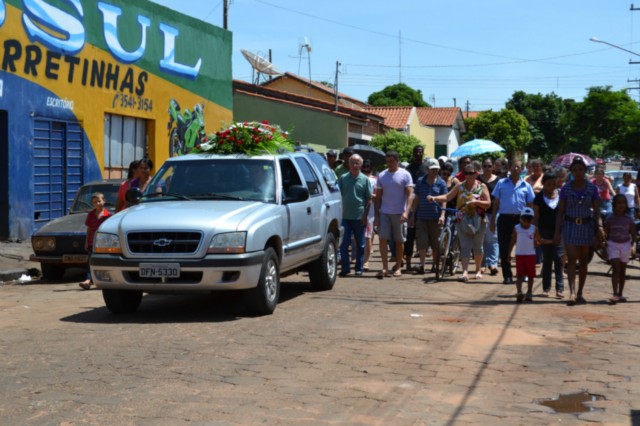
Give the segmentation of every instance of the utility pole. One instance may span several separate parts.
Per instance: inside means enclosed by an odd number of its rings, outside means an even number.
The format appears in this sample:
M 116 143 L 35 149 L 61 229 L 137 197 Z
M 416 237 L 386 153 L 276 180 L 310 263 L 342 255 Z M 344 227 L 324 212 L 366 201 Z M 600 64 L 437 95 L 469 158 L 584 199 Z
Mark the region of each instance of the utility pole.
M 229 5 L 228 0 L 223 0 L 223 29 L 228 30 L 228 11 Z
M 336 61 L 335 82 L 334 86 L 335 102 L 335 111 L 339 111 L 339 103 L 338 86 L 339 66 L 341 65 L 339 61 Z
M 402 83 L 402 44 L 401 31 L 399 31 L 399 83 Z

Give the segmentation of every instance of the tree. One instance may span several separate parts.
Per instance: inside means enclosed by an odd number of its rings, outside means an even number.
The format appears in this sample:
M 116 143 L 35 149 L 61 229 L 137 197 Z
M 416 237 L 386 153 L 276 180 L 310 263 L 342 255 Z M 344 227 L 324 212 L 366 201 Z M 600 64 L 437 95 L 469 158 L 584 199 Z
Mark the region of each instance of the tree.
M 467 119 L 466 121 L 468 132 L 465 139 L 469 140 L 479 138 L 492 140 L 502 146 L 505 150 L 508 158 L 518 157 L 528 150 L 531 139 L 531 135 L 528 129 L 529 123 L 525 117 L 512 109 L 504 109 L 498 112 L 489 111 L 480 113 L 477 117 Z
M 631 156 L 637 154 L 640 138 L 640 112 L 637 104 L 624 90 L 612 92 L 610 86 L 589 88 L 587 96 L 582 102 L 573 104 L 568 109 L 565 119 L 569 128 L 569 141 L 568 150 L 596 156 L 605 156 L 612 152 L 618 152 Z
M 385 152 L 392 150 L 399 152 L 400 161 L 405 161 L 409 162 L 412 158 L 413 148 L 418 145 L 422 145 L 419 139 L 412 135 L 408 135 L 396 130 L 391 130 L 383 134 L 375 135 L 371 140 L 370 145 Z
M 413 89 L 403 83 L 399 83 L 397 84 L 385 87 L 382 91 L 372 93 L 368 98 L 368 104 L 375 106 L 403 106 L 426 107 L 431 106 L 424 101 L 421 91 Z
M 553 93 L 545 95 L 539 94 L 528 94 L 522 91 L 515 91 L 505 108 L 512 109 L 521 114 L 528 120 L 531 139 L 527 152 L 530 158 L 540 158 L 548 160 L 562 153 L 566 140 L 566 127 L 562 119 L 566 111 L 565 104 L 562 98 Z
M 335 84 L 327 81 L 320 81 L 316 83 L 318 83 L 325 86 L 330 89 L 333 90 L 335 90 Z

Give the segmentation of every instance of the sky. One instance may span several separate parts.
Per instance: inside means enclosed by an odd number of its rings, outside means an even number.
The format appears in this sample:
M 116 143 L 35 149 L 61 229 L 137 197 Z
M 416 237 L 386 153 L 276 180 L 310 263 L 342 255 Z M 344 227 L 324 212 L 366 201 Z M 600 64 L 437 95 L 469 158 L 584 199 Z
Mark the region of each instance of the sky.
M 630 0 L 349 0 L 229 0 L 228 26 L 233 35 L 232 71 L 234 79 L 252 82 L 255 76 L 239 49 L 244 49 L 266 58 L 271 54 L 272 62 L 279 71 L 293 73 L 317 81 L 335 82 L 338 61 L 338 88 L 341 93 L 365 101 L 371 93 L 400 82 L 421 91 L 425 102 L 437 107 L 457 106 L 473 111 L 500 110 L 516 91 L 546 94 L 554 93 L 562 98 L 581 100 L 591 86 L 611 86 L 615 91 L 639 86 L 640 74 L 640 64 L 630 64 L 630 60 L 640 62 L 640 10 L 632 12 Z M 223 0 L 152 0 L 166 7 L 222 27 Z M 630 89 L 629 94 L 637 101 L 640 97 L 640 89 Z M 594 37 L 619 47 L 590 41 Z

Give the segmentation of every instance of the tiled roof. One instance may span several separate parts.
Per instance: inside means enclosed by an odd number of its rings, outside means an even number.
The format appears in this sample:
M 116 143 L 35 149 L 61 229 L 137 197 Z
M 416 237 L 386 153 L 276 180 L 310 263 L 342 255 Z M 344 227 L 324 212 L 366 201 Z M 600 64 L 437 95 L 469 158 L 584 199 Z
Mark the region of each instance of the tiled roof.
M 426 126 L 431 126 L 452 127 L 458 118 L 462 108 L 456 107 L 446 107 L 438 108 L 424 107 L 422 108 L 417 108 L 418 117 L 421 125 Z
M 482 112 L 480 111 L 467 111 L 463 112 L 463 118 L 475 118 Z
M 405 129 L 408 124 L 411 113 L 414 107 L 408 106 L 398 106 L 394 107 L 367 107 L 366 111 L 382 116 L 385 120 L 385 125 L 393 129 Z
M 334 104 L 320 100 L 282 91 L 276 90 L 259 85 L 255 85 L 250 83 L 238 80 L 233 80 L 233 92 L 251 96 L 289 104 L 310 109 L 314 109 L 348 117 L 352 119 L 368 122 L 369 121 L 385 125 L 383 122 L 384 118 L 374 112 L 367 111 L 357 108 L 349 108 L 341 105 L 336 112 Z
M 318 82 L 310 80 L 292 73 L 286 72 L 286 73 L 269 80 L 261 84 L 261 86 L 266 87 L 273 85 L 276 81 L 283 80 L 290 78 L 304 83 L 315 88 L 316 89 L 326 93 L 332 95 L 334 94 L 334 90 Z M 364 106 L 368 104 L 358 99 L 349 96 L 338 91 L 339 98 L 346 100 L 360 106 Z

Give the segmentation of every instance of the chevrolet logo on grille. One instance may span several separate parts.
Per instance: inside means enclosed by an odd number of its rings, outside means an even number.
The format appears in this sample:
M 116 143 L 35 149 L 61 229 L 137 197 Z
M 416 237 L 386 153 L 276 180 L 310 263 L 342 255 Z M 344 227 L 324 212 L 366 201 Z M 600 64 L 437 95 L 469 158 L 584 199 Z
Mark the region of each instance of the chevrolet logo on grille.
M 172 240 L 164 238 L 162 238 L 154 241 L 153 244 L 155 246 L 161 247 L 165 247 L 170 245 L 172 244 Z

